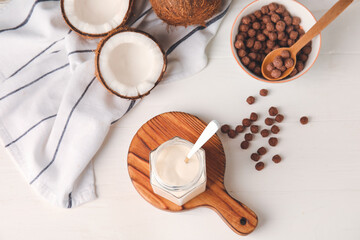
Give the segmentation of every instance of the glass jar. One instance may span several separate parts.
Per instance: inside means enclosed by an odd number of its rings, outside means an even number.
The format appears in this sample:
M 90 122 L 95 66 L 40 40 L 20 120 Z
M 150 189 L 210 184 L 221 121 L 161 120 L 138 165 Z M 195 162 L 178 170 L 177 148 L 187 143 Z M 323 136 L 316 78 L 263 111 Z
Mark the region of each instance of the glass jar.
M 205 151 L 202 149 L 198 150 L 189 161 L 188 163 L 185 163 L 185 159 L 187 154 L 193 146 L 193 143 L 178 137 L 175 137 L 162 144 L 150 153 L 150 182 L 155 193 L 167 199 L 180 206 L 184 204 L 196 196 L 205 191 L 206 187 L 206 166 Z

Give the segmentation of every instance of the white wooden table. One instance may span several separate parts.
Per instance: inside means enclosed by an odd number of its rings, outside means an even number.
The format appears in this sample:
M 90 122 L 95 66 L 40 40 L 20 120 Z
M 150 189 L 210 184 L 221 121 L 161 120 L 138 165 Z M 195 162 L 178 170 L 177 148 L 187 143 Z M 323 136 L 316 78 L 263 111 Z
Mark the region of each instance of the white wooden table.
M 248 77 L 238 66 L 231 55 L 228 36 L 236 15 L 250 0 L 234 0 L 230 11 L 224 20 L 217 35 L 208 48 L 209 63 L 205 70 L 193 77 L 179 81 L 161 84 L 126 116 L 113 127 L 103 146 L 94 159 L 95 164 L 98 199 L 75 209 L 61 209 L 51 206 L 32 191 L 3 147 L 0 148 L 0 240 L 47 239 L 105 240 L 125 239 L 240 239 L 211 209 L 201 208 L 182 213 L 171 213 L 158 210 L 141 198 L 133 187 L 127 172 L 127 151 L 132 137 L 140 126 L 153 116 L 168 111 L 185 111 L 196 115 L 206 121 L 216 119 L 224 123 L 237 124 L 252 111 L 264 114 L 270 106 L 277 106 L 287 119 L 282 124 L 279 145 L 268 153 L 264 159 L 267 165 L 262 172 L 255 171 L 254 164 L 249 158 L 250 153 L 265 143 L 259 135 L 249 151 L 242 151 L 239 146 L 242 136 L 232 141 L 221 135 L 227 158 L 225 185 L 232 196 L 243 202 L 256 212 L 259 218 L 258 228 L 245 239 L 285 240 L 292 239 L 359 240 L 360 236 L 360 84 L 359 70 L 360 46 L 360 2 L 356 2 L 335 22 L 323 33 L 321 54 L 312 69 L 301 78 L 289 83 L 277 85 L 262 83 Z M 321 1 L 301 0 L 319 18 L 335 1 Z M 269 97 L 261 98 L 251 107 L 244 102 L 247 96 L 256 95 L 262 87 L 270 90 Z M 276 153 L 283 155 L 283 161 L 276 166 L 269 158 Z M 310 115 L 310 124 L 301 126 L 298 118 L 303 115 Z

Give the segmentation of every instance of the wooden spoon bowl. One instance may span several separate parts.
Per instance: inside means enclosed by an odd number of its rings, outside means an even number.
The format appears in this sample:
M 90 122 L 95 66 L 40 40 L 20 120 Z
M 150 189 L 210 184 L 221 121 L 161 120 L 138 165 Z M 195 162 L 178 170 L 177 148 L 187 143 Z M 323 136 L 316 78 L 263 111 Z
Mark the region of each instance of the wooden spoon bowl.
M 281 80 L 285 77 L 283 76 L 287 76 L 292 72 L 296 65 L 296 53 L 289 48 L 279 48 L 275 50 L 274 50 L 267 55 L 264 60 L 261 67 L 262 74 L 269 80 L 276 81 Z M 289 68 L 285 71 L 282 74 L 279 78 L 274 78 L 271 76 L 271 72 L 266 69 L 266 66 L 274 61 L 275 57 L 280 56 L 283 50 L 287 50 L 289 51 L 291 55 L 290 57 L 294 60 L 294 64 L 293 67 Z

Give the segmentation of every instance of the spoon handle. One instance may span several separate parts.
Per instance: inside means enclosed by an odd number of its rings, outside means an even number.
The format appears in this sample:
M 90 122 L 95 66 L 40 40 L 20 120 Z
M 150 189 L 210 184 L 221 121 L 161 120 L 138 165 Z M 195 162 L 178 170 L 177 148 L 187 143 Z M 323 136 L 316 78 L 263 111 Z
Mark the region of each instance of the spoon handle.
M 198 151 L 211 137 L 215 134 L 220 127 L 220 124 L 215 120 L 214 120 L 210 122 L 200 136 L 190 151 L 187 156 L 188 159 L 190 159 L 194 153 Z
M 304 35 L 291 47 L 295 53 L 299 52 L 308 42 L 316 36 L 334 20 L 354 1 L 352 0 L 339 0 L 326 14 L 322 16 L 320 20 Z

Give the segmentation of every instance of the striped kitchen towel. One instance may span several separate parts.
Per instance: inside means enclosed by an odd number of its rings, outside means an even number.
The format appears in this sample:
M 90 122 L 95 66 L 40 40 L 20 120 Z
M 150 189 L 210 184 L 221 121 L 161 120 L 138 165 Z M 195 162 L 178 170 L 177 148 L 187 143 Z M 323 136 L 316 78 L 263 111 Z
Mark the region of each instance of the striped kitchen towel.
M 0 138 L 23 173 L 28 183 L 45 199 L 58 206 L 71 208 L 96 198 L 92 159 L 100 147 L 111 126 L 140 101 L 122 99 L 112 95 L 97 81 L 94 75 L 94 51 L 99 40 L 88 40 L 80 37 L 66 26 L 61 15 L 59 0 L 11 0 L 0 7 Z M 135 4 L 134 15 L 129 21 L 129 25 L 147 32 L 154 36 L 166 52 L 168 60 L 168 68 L 164 80 L 173 80 L 187 77 L 198 72 L 206 66 L 207 60 L 205 53 L 206 45 L 216 33 L 222 19 L 228 10 L 231 0 L 225 0 L 221 11 L 203 26 L 179 27 L 170 27 L 157 18 L 147 0 L 137 0 Z

